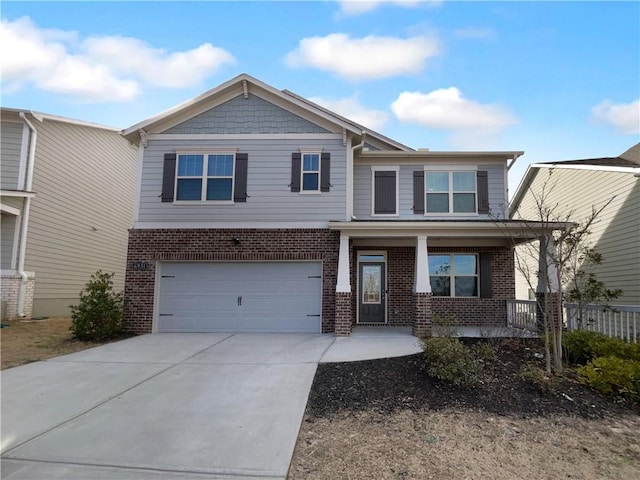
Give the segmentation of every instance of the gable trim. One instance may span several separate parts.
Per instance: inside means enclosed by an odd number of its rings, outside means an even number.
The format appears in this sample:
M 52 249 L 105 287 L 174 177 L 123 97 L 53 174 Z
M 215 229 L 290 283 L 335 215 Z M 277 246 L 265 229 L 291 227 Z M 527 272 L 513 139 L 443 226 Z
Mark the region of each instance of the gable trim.
M 335 133 L 316 133 L 296 134 L 292 133 L 284 134 L 169 134 L 157 133 L 148 135 L 149 140 L 329 140 L 342 139 L 342 135 Z

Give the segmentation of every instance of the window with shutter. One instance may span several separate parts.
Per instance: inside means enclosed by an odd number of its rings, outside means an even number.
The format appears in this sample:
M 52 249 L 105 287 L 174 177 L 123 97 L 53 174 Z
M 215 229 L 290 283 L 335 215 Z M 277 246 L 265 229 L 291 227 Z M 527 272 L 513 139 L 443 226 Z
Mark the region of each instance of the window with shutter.
M 292 192 L 307 193 L 329 192 L 332 186 L 330 183 L 330 152 L 312 152 L 301 150 L 301 152 L 292 152 L 291 179 L 290 188 Z

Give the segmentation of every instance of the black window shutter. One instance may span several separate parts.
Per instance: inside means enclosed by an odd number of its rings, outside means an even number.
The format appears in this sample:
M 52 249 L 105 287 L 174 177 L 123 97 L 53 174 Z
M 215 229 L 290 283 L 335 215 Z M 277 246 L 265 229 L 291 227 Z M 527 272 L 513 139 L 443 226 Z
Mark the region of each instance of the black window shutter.
M 374 214 L 396 214 L 396 171 L 376 171 L 374 174 L 374 188 L 375 192 L 374 203 Z
M 489 202 L 488 179 L 488 175 L 487 171 L 477 171 L 477 178 L 478 200 L 478 213 L 483 214 L 489 214 L 490 212 Z
M 321 154 L 321 173 L 320 192 L 329 192 L 331 187 L 330 182 L 330 153 L 326 152 Z
M 291 180 L 290 189 L 291 187 L 291 192 L 300 192 L 300 186 L 301 164 L 301 153 L 295 151 L 292 155 Z
M 493 294 L 491 264 L 492 257 L 491 253 L 479 253 L 480 271 L 480 298 L 491 298 Z
M 162 202 L 173 202 L 174 198 L 174 191 L 176 168 L 176 153 L 168 153 L 164 155 L 163 177 L 161 199 Z
M 247 181 L 248 159 L 248 153 L 236 153 L 235 161 L 234 198 L 234 202 L 246 202 L 247 194 Z
M 413 185 L 414 205 L 413 209 L 414 213 L 419 214 L 424 214 L 425 208 L 425 202 L 424 179 L 424 171 L 413 171 Z

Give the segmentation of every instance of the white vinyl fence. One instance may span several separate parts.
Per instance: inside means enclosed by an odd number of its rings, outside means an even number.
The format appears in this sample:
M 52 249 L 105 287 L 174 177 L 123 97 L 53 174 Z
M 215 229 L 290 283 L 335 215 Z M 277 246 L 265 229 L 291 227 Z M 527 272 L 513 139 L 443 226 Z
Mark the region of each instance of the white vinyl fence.
M 565 318 L 568 331 L 579 329 L 592 331 L 601 333 L 611 337 L 615 337 L 623 339 L 630 342 L 638 343 L 640 340 L 640 307 L 634 306 L 625 306 L 615 305 L 605 308 L 599 305 L 583 305 L 581 310 L 578 304 L 565 304 Z
M 507 323 L 509 327 L 535 333 L 537 330 L 536 316 L 537 308 L 537 302 L 534 300 L 507 300 Z

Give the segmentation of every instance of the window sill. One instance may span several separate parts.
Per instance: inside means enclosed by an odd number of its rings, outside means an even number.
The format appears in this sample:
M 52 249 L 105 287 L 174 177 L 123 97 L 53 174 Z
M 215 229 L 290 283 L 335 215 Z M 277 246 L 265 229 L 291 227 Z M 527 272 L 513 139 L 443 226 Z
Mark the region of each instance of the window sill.
M 178 206 L 182 205 L 186 206 L 207 205 L 233 205 L 236 203 L 232 200 L 228 201 L 180 201 L 174 200 L 171 205 L 178 205 Z
M 318 191 L 300 191 L 299 194 L 302 195 L 319 195 L 324 192 Z

